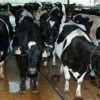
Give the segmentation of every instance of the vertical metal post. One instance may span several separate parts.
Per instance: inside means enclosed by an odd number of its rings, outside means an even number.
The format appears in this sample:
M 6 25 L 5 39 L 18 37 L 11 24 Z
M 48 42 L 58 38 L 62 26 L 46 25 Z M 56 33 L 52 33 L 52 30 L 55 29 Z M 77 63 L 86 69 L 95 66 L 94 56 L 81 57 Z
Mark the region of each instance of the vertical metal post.
M 69 5 L 70 4 L 70 0 L 67 0 L 67 4 Z

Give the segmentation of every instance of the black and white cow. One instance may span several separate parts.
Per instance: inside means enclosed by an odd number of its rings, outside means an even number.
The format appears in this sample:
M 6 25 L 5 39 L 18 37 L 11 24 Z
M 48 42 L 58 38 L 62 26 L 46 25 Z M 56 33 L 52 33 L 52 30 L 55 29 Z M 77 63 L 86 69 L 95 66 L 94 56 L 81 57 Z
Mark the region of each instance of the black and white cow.
M 30 77 L 32 80 L 33 85 L 32 86 L 34 92 L 37 92 L 38 90 L 38 67 L 40 67 L 39 62 L 41 57 L 41 53 L 43 48 L 41 47 L 44 47 L 44 40 L 42 38 L 44 37 L 42 37 L 38 27 L 35 23 L 34 25 L 34 19 L 32 13 L 32 11 L 28 11 L 29 9 L 27 8 L 31 6 L 26 5 L 28 6 L 25 5 L 23 9 L 23 7 L 17 7 L 15 11 L 14 15 L 16 19 L 16 23 L 15 34 L 13 42 L 13 49 L 14 49 L 13 51 L 16 56 L 17 62 L 18 62 L 18 66 L 20 71 L 21 85 L 21 90 L 23 94 L 26 90 L 25 82 L 27 77 Z M 38 6 L 36 12 L 39 9 Z
M 80 24 L 84 24 L 88 31 L 87 33 L 88 33 L 93 43 L 98 46 L 100 41 L 100 16 L 91 14 L 79 13 L 80 14 L 76 14 L 73 18 L 73 21 Z M 91 26 L 87 24 L 87 22 L 91 22 Z
M 9 49 L 9 45 L 10 41 L 13 37 L 13 34 L 12 27 L 9 20 L 9 16 L 4 15 L 0 15 L 0 42 L 1 40 L 0 45 L 0 78 L 4 78 L 3 71 L 3 66 L 4 62 L 9 50 L 7 49 Z
M 16 56 L 16 60 L 17 60 L 20 73 L 21 82 L 20 86 L 21 85 L 20 91 L 23 93 L 25 93 L 26 89 L 25 83 L 28 76 L 29 77 L 32 79 L 32 88 L 33 92 L 37 92 L 38 90 L 38 79 L 39 75 L 38 74 L 38 69 L 40 66 L 40 61 L 42 53 L 42 48 L 43 44 L 41 35 L 39 32 L 39 30 L 38 26 L 34 23 L 33 19 L 30 15 L 26 10 L 25 10 L 21 13 L 22 17 L 18 19 L 20 20 L 18 21 L 20 21 L 16 27 L 15 34 L 13 41 L 12 47 L 13 45 L 13 51 Z M 29 14 L 29 16 L 27 15 Z
M 42 35 L 44 41 L 45 49 L 45 50 L 42 57 L 45 58 L 47 57 L 48 58 L 52 55 L 54 44 L 58 34 L 59 28 L 59 26 L 62 22 L 63 16 L 62 11 L 58 6 L 54 6 L 51 10 L 50 12 L 47 12 L 43 14 L 40 18 L 40 31 Z M 45 61 L 45 66 L 47 66 L 47 61 Z M 63 21 L 65 21 L 64 19 Z M 46 53 L 47 51 L 47 55 Z
M 95 77 L 97 75 L 100 79 L 100 47 L 95 46 L 91 41 L 91 40 L 87 34 L 86 32 L 86 28 L 81 24 L 77 24 L 72 21 L 67 22 L 69 23 L 64 23 L 60 25 L 60 27 L 59 34 L 55 43 L 55 52 L 58 57 L 60 60 L 62 65 L 61 66 L 61 72 L 64 72 L 65 80 L 65 85 L 64 90 L 65 92 L 69 92 L 69 81 L 71 77 L 70 75 L 71 73 L 77 82 L 76 97 L 80 98 L 82 97 L 81 90 L 81 85 L 83 81 L 86 74 L 88 73 L 91 75 L 89 76 Z

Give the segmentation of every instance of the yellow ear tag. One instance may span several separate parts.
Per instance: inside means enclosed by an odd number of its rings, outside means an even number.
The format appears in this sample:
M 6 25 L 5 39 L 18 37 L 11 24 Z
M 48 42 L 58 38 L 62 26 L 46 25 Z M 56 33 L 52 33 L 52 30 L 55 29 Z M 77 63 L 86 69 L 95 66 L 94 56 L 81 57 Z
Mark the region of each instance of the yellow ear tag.
M 21 55 L 21 51 L 19 47 L 16 51 L 16 54 Z
M 42 55 L 42 57 L 47 57 L 47 55 L 46 50 L 45 50 Z

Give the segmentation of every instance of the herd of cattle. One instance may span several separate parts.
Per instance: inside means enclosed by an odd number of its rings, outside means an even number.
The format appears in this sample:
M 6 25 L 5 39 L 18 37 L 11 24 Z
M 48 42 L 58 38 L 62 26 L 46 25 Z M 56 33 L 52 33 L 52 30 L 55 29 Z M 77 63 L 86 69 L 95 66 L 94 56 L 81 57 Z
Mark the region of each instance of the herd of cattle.
M 56 2 L 58 3 L 52 4 L 52 8 L 48 10 L 44 9 L 43 10 L 43 5 L 40 3 L 29 3 L 22 6 L 12 6 L 12 8 L 9 15 L 0 14 L 0 67 L 0 73 L 0 77 L 3 78 L 4 76 L 2 75 L 3 69 L 2 67 L 4 63 L 6 57 L 9 52 L 12 52 L 16 57 L 16 58 L 20 72 L 20 76 L 21 82 L 20 90 L 23 94 L 26 90 L 25 81 L 27 77 L 31 77 L 33 84 L 33 93 L 38 92 L 38 72 L 42 63 L 41 64 L 42 61 L 44 66 L 47 66 L 47 57 L 51 56 L 52 54 L 53 58 L 52 63 L 54 67 L 56 64 L 56 57 L 57 55 L 59 59 L 61 64 L 60 73 L 64 73 L 65 81 L 65 85 L 64 90 L 65 92 L 69 92 L 69 81 L 71 77 L 71 73 L 77 82 L 76 97 L 78 98 L 82 97 L 81 90 L 81 85 L 83 81 L 85 75 L 88 73 L 90 77 L 99 78 L 100 80 L 100 49 L 99 45 L 100 41 L 100 16 L 93 13 L 89 14 L 89 10 L 88 13 L 86 13 L 78 12 L 80 13 L 69 13 L 73 15 L 69 15 L 66 9 L 64 4 L 60 3 Z

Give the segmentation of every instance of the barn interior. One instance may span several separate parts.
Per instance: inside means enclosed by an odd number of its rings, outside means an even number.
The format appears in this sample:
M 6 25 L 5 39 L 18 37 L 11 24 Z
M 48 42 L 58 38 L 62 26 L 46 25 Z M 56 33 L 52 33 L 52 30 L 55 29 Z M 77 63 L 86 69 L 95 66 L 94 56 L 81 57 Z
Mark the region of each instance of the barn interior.
M 45 66 L 41 60 L 40 65 L 42 66 L 39 66 L 40 68 L 38 72 L 39 76 L 38 77 L 38 92 L 34 93 L 33 94 L 32 87 L 32 81 L 28 76 L 26 79 L 26 83 L 25 81 L 26 87 L 26 92 L 24 93 L 20 91 L 20 83 L 21 85 L 20 78 L 20 72 L 16 58 L 12 51 L 12 48 L 8 47 L 7 55 L 4 60 L 3 70 L 4 78 L 1 75 L 0 78 L 0 100 L 48 100 L 46 99 L 51 100 L 100 100 L 100 76 L 96 81 L 92 80 L 91 79 L 87 73 L 82 84 L 82 97 L 84 98 L 75 98 L 75 93 L 77 85 L 76 79 L 75 79 L 72 74 L 70 81 L 70 92 L 68 93 L 64 92 L 64 86 L 65 82 L 64 73 L 62 75 L 60 72 L 61 62 L 59 58 L 57 57 L 56 56 L 56 61 L 57 65 L 55 66 L 52 65 L 53 57 L 52 53 L 47 59 L 48 64 Z M 66 12 L 67 12 L 68 20 L 67 18 L 68 22 L 72 17 L 71 15 L 75 13 L 75 14 L 81 12 L 88 14 L 95 15 L 99 17 L 100 17 L 100 0 L 85 0 L 87 1 L 81 0 L 0 0 L 0 15 L 3 15 L 10 16 L 10 18 L 12 25 L 13 29 L 12 30 L 14 33 L 16 30 L 15 28 L 17 23 L 13 20 L 13 15 L 11 11 L 12 9 L 12 7 L 22 6 L 30 4 L 31 5 L 36 2 L 37 3 L 42 4 L 42 10 L 48 11 L 49 13 L 54 6 L 54 4 L 59 3 L 64 4 Z M 1 20 L 2 16 L 1 18 L 0 16 L 0 22 Z M 15 10 L 14 13 L 16 13 Z M 19 51 L 18 54 L 20 54 Z M 2 51 L 1 49 L 0 52 Z M 2 55 L 1 53 L 0 56 Z M 1 67 L 1 63 L 0 65 Z

